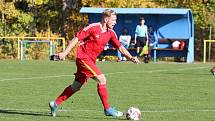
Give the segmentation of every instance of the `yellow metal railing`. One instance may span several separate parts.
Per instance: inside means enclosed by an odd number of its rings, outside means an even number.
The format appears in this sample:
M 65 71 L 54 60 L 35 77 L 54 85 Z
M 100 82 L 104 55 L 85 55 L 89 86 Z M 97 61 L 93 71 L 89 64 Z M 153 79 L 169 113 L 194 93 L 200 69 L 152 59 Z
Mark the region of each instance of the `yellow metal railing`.
M 208 43 L 215 42 L 215 40 L 204 40 L 204 46 L 203 59 L 203 63 L 206 63 L 206 51 L 207 41 Z M 210 49 L 209 50 L 210 52 Z
M 62 40 L 63 48 L 64 51 L 66 46 L 65 38 L 61 37 L 17 37 L 11 36 L 9 37 L 0 37 L 0 39 L 16 39 L 17 41 L 17 51 L 18 49 L 17 56 L 19 61 L 20 57 L 20 41 L 25 39 L 36 40 L 43 40 L 41 39 L 46 40 L 54 41 L 60 39 Z

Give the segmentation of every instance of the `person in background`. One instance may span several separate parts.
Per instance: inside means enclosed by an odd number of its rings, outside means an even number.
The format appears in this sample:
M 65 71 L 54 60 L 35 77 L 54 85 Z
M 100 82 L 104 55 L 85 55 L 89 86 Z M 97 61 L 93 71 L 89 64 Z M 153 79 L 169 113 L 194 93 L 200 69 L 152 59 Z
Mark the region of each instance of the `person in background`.
M 148 28 L 145 24 L 145 20 L 144 17 L 141 17 L 140 20 L 140 24 L 136 26 L 135 35 L 135 41 L 137 49 L 137 55 L 138 57 L 140 53 L 143 48 L 146 44 L 146 43 L 148 40 Z
M 116 17 L 116 12 L 110 9 L 105 9 L 102 14 L 102 21 L 97 23 L 93 23 L 82 29 L 78 32 L 77 32 L 75 36 L 70 42 L 68 46 L 64 52 L 58 53 L 59 59 L 62 59 L 66 57 L 69 53 L 75 46 L 77 44 L 78 44 L 77 53 L 76 63 L 77 71 L 75 74 L 75 78 L 72 84 L 67 86 L 61 94 L 54 100 L 49 102 L 49 106 L 51 110 L 51 114 L 55 117 L 59 107 L 62 102 L 67 100 L 68 99 L 78 91 L 81 89 L 81 88 L 87 81 L 90 78 L 94 79 L 97 83 L 97 91 L 101 101 L 104 108 L 104 113 L 106 116 L 119 117 L 123 115 L 123 113 L 112 107 L 111 106 L 108 101 L 108 97 L 109 97 L 106 83 L 107 83 L 106 77 L 105 76 L 102 72 L 97 66 L 96 63 L 96 59 L 103 50 L 105 46 L 108 42 L 114 47 L 118 49 L 121 53 L 125 55 L 126 58 L 134 63 L 138 64 L 140 62 L 139 61 L 136 57 L 132 57 L 130 53 L 127 51 L 125 47 L 121 45 L 113 29 L 116 23 L 117 15 Z M 121 85 L 117 85 L 119 89 Z
M 154 32 L 153 27 L 150 26 L 148 29 L 148 40 L 149 44 L 148 53 L 148 60 L 152 59 L 151 58 L 151 50 L 153 49 L 154 45 Z
M 124 28 L 122 34 L 120 35 L 119 40 L 122 45 L 123 46 L 127 49 L 129 46 L 131 39 L 131 35 L 128 34 L 128 29 L 126 28 Z M 126 61 L 127 60 L 126 57 L 121 54 L 120 51 L 117 51 L 118 55 L 118 61 Z

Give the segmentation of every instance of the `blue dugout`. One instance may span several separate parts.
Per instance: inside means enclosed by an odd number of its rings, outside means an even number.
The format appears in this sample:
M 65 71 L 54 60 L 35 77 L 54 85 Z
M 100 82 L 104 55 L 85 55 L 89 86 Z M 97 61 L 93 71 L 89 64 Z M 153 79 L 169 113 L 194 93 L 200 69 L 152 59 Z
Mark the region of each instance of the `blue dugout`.
M 145 19 L 145 23 L 148 27 L 152 27 L 153 29 L 154 41 L 153 49 L 151 51 L 151 56 L 154 57 L 155 62 L 157 58 L 162 57 L 183 57 L 185 58 L 187 63 L 193 63 L 194 61 L 194 25 L 192 11 L 189 9 L 162 8 L 109 8 L 115 10 L 117 14 L 117 23 L 114 28 L 115 31 L 118 36 L 121 34 L 123 28 L 127 28 L 129 32 L 130 35 L 134 38 L 136 26 L 140 23 L 139 22 L 140 17 L 144 17 Z M 97 22 L 101 21 L 101 13 L 107 8 L 100 8 L 82 7 L 80 11 L 80 13 L 89 15 L 88 16 L 88 22 L 90 23 Z M 178 41 L 184 41 L 186 46 L 182 49 L 173 49 L 172 47 L 172 43 L 177 40 Z

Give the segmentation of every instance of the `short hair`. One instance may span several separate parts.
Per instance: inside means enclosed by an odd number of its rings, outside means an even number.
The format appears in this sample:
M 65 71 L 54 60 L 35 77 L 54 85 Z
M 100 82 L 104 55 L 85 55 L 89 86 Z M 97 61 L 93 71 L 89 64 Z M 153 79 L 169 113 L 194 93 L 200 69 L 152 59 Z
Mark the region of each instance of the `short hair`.
M 112 15 L 116 15 L 116 12 L 114 10 L 110 9 L 106 9 L 102 12 L 102 16 L 105 17 L 110 17 Z
M 140 17 L 140 21 L 143 20 L 145 20 L 144 17 Z

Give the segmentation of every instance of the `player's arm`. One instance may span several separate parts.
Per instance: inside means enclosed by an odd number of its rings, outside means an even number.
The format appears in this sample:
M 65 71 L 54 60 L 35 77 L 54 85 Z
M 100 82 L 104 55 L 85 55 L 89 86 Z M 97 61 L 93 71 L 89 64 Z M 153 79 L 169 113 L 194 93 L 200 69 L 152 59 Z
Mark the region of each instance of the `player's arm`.
M 66 57 L 67 54 L 68 56 L 68 54 L 75 46 L 80 40 L 83 40 L 89 36 L 90 36 L 93 31 L 94 26 L 98 25 L 94 23 L 95 24 L 91 24 L 86 27 L 82 28 L 79 32 L 76 33 L 74 38 L 69 42 L 69 44 L 64 52 L 58 54 L 59 58 L 62 59 Z
M 69 40 L 69 44 L 65 50 L 65 51 L 62 52 L 58 54 L 58 55 L 60 59 L 64 59 L 69 53 L 72 49 L 72 48 L 76 47 L 74 46 L 78 43 L 78 39 L 79 38 L 75 37 L 70 41 Z
M 119 50 L 126 58 L 134 63 L 136 63 L 136 64 L 140 63 L 138 59 L 137 58 L 132 56 L 124 46 L 120 46 Z
M 112 46 L 116 48 L 118 48 L 119 51 L 124 55 L 125 55 L 126 58 L 134 63 L 138 64 L 139 62 L 139 61 L 136 57 L 132 57 L 131 55 L 124 46 L 122 46 L 117 38 L 117 37 L 114 31 L 111 32 L 112 36 L 111 34 L 112 37 L 110 41 L 109 41 Z

